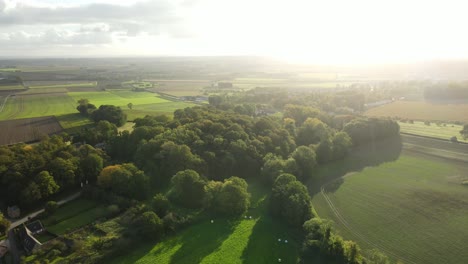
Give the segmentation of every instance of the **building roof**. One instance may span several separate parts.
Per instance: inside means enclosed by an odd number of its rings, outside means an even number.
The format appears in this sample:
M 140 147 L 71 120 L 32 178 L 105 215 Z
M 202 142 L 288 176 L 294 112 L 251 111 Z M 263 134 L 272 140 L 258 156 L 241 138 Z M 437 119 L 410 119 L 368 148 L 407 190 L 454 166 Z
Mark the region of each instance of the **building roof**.
M 45 229 L 39 219 L 35 221 L 30 223 L 26 225 L 26 228 L 30 230 L 29 231 L 33 233 L 37 233 L 42 231 Z

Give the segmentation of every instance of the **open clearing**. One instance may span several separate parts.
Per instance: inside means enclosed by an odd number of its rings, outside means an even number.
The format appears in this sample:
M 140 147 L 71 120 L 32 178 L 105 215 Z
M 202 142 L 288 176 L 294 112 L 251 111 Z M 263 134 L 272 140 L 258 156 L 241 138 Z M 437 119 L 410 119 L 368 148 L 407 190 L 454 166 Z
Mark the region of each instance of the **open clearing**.
M 384 163 L 374 167 L 369 167 L 345 177 L 325 186 L 323 193 L 318 193 L 312 198 L 315 208 L 319 215 L 333 220 L 338 231 L 347 239 L 356 240 L 364 249 L 379 248 L 393 258 L 402 260 L 406 263 L 468 263 L 468 253 L 465 248 L 468 243 L 468 188 L 460 183 L 467 178 L 468 167 L 465 163 L 421 155 L 408 151 L 404 151 L 397 160 Z
M 181 231 L 177 235 L 169 237 L 158 243 L 150 243 L 139 245 L 127 255 L 110 261 L 108 263 L 175 263 L 179 264 L 190 263 L 248 263 L 257 264 L 278 262 L 278 258 L 282 258 L 282 263 L 297 263 L 300 245 L 296 241 L 292 232 L 281 223 L 277 222 L 268 215 L 266 203 L 267 199 L 266 195 L 267 191 L 258 184 L 249 184 L 249 190 L 252 194 L 252 207 L 247 214 L 253 219 L 236 219 L 214 218 L 213 225 L 208 218 Z M 288 243 L 284 243 L 284 239 L 288 239 Z M 279 237 L 282 241 L 278 242 Z
M 381 106 L 369 109 L 365 114 L 368 116 L 391 117 L 397 117 L 416 120 L 427 120 L 452 121 L 468 122 L 468 104 L 438 104 L 420 101 L 395 101 L 395 102 Z
M 443 139 L 448 140 L 455 135 L 459 141 L 464 142 L 468 142 L 468 140 L 464 140 L 462 136 L 458 133 L 464 128 L 460 125 L 451 124 L 441 125 L 440 126 L 432 122 L 429 126 L 424 124 L 424 122 L 415 121 L 414 124 L 408 123 L 399 122 L 401 132 L 409 133 L 411 134 L 431 137 Z
M 30 142 L 38 140 L 43 136 L 61 132 L 63 130 L 56 118 L 52 116 L 53 117 L 44 117 L 24 119 L 10 120 L 4 121 L 0 121 L 0 145 L 8 145 L 17 143 L 22 142 Z
M 80 199 L 69 202 L 62 206 L 53 214 L 42 221 L 46 229 L 50 232 L 57 235 L 61 235 L 83 226 L 93 222 L 101 217 L 105 217 L 107 212 L 105 208 L 100 206 L 94 201 L 87 200 L 83 199 Z

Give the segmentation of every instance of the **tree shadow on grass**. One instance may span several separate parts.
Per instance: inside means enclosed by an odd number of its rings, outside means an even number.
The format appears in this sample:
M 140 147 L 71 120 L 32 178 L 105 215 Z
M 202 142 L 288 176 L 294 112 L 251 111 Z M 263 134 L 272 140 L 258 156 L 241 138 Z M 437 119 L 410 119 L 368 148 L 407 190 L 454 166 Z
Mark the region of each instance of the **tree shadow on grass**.
M 369 144 L 360 146 L 354 149 L 343 159 L 328 163 L 318 167 L 315 178 L 320 180 L 311 180 L 307 182 L 307 186 L 312 197 L 320 191 L 320 187 L 327 183 L 344 176 L 348 173 L 362 171 L 365 167 L 376 166 L 383 163 L 397 160 L 401 153 L 402 149 L 402 141 L 400 137 L 396 137 L 394 138 L 390 138 Z M 340 185 L 345 181 L 339 180 L 331 184 L 327 184 L 326 192 L 334 192 L 339 189 Z
M 172 255 L 170 263 L 176 264 L 193 263 L 200 263 L 202 259 L 220 247 L 223 241 L 229 237 L 233 232 L 235 228 L 240 222 L 237 220 L 230 221 L 226 219 L 215 219 L 214 223 L 207 221 L 207 223 L 202 223 L 195 226 L 183 234 L 178 240 L 183 243 L 180 249 L 173 255 Z
M 299 251 L 300 245 L 295 241 L 299 241 L 298 234 L 293 233 L 293 231 L 288 229 L 285 224 L 275 220 L 267 214 L 265 214 L 258 220 L 253 229 L 246 248 L 244 250 L 242 256 L 242 263 L 247 264 L 277 263 L 280 257 L 283 263 L 297 263 L 299 256 Z M 284 243 L 286 239 L 289 243 Z M 281 242 L 277 240 L 281 238 Z

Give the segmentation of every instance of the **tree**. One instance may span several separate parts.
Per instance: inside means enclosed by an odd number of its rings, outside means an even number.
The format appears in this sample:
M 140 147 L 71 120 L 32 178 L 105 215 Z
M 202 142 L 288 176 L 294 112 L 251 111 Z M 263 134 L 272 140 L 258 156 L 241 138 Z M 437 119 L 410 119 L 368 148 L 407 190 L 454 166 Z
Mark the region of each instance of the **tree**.
M 156 213 L 152 212 L 145 212 L 137 219 L 136 223 L 141 235 L 142 235 L 148 239 L 156 239 L 160 237 L 163 233 L 163 222 Z
M 41 193 L 41 198 L 45 198 L 55 193 L 59 190 L 59 186 L 56 183 L 54 179 L 49 173 L 48 171 L 41 171 L 36 177 L 36 182 L 39 189 Z
M 343 132 L 342 131 L 335 134 L 332 139 L 333 151 L 333 159 L 340 159 L 346 156 L 346 155 L 352 146 L 352 141 L 348 134 L 345 132 Z
M 463 128 L 460 132 L 460 133 L 465 140 L 468 139 L 468 124 L 465 124 Z
M 87 180 L 96 181 L 97 177 L 103 168 L 103 160 L 99 155 L 92 153 L 81 159 L 80 164 L 80 168 L 82 173 L 82 177 Z
M 305 146 L 300 146 L 293 152 L 291 156 L 295 161 L 298 169 L 297 174 L 299 180 L 304 181 L 311 177 L 313 173 L 313 170 L 316 165 L 316 155 L 314 151 L 310 148 Z
M 91 117 L 95 122 L 100 122 L 98 121 L 104 120 L 108 121 L 113 124 L 114 124 L 119 127 L 125 124 L 127 117 L 120 107 L 115 106 L 111 105 L 101 105 L 98 109 L 92 112 Z
M 130 110 L 133 108 L 133 103 L 128 103 L 127 106 Z
M 179 203 L 185 207 L 192 208 L 197 208 L 202 207 L 205 196 L 205 188 L 204 190 L 205 182 L 201 178 L 197 172 L 193 170 L 185 170 L 183 171 L 179 171 L 177 174 L 173 176 L 171 181 L 173 186 L 172 191 L 172 196 L 175 201 Z
M 140 170 L 134 165 L 130 163 L 126 163 L 124 164 L 108 166 L 103 169 L 99 175 L 97 179 L 97 184 L 101 187 L 105 189 L 109 190 L 117 194 L 122 195 L 128 197 L 133 197 L 139 199 L 145 199 L 148 192 L 148 185 L 149 181 L 147 176 Z
M 152 198 L 151 205 L 153 209 L 157 214 L 162 216 L 166 215 L 167 212 L 170 206 L 170 203 L 168 199 L 163 194 L 159 193 Z
M 278 216 L 292 226 L 301 226 L 308 219 L 312 217 L 311 199 L 305 186 L 297 180 L 295 176 L 291 174 L 284 173 L 277 178 L 273 186 L 270 204 L 271 213 Z
M 87 116 L 93 111 L 96 109 L 96 106 L 92 104 L 90 104 L 88 99 L 80 99 L 79 101 L 78 99 L 78 104 L 79 104 L 76 109 L 80 112 L 81 115 Z
M 250 195 L 247 190 L 248 184 L 242 179 L 234 176 L 224 180 L 224 182 L 216 181 L 210 181 L 205 187 L 207 195 L 206 196 L 206 207 L 210 208 L 212 211 L 226 215 L 239 215 L 244 213 L 248 208 L 250 204 Z
M 27 187 L 22 190 L 21 193 L 20 197 L 20 201 L 22 204 L 29 205 L 41 199 L 42 198 L 41 193 L 41 191 L 38 185 L 34 182 L 30 182 L 27 186 Z
M 53 201 L 48 201 L 45 206 L 45 212 L 50 215 L 51 214 L 55 212 L 58 208 L 58 206 L 57 202 Z
M 328 138 L 330 133 L 328 126 L 320 120 L 316 118 L 307 118 L 297 132 L 297 145 L 308 145 L 317 143 Z

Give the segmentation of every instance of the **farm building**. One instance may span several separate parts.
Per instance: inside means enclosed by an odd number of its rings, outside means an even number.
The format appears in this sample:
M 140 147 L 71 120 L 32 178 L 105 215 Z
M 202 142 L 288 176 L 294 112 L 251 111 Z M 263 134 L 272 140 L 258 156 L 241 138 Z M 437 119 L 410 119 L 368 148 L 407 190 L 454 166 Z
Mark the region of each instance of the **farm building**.
M 39 220 L 33 222 L 23 226 L 20 231 L 19 233 L 20 241 L 24 248 L 27 253 L 31 253 L 32 252 L 40 246 L 42 245 L 34 236 L 42 233 L 46 230 L 45 229 L 42 224 Z

